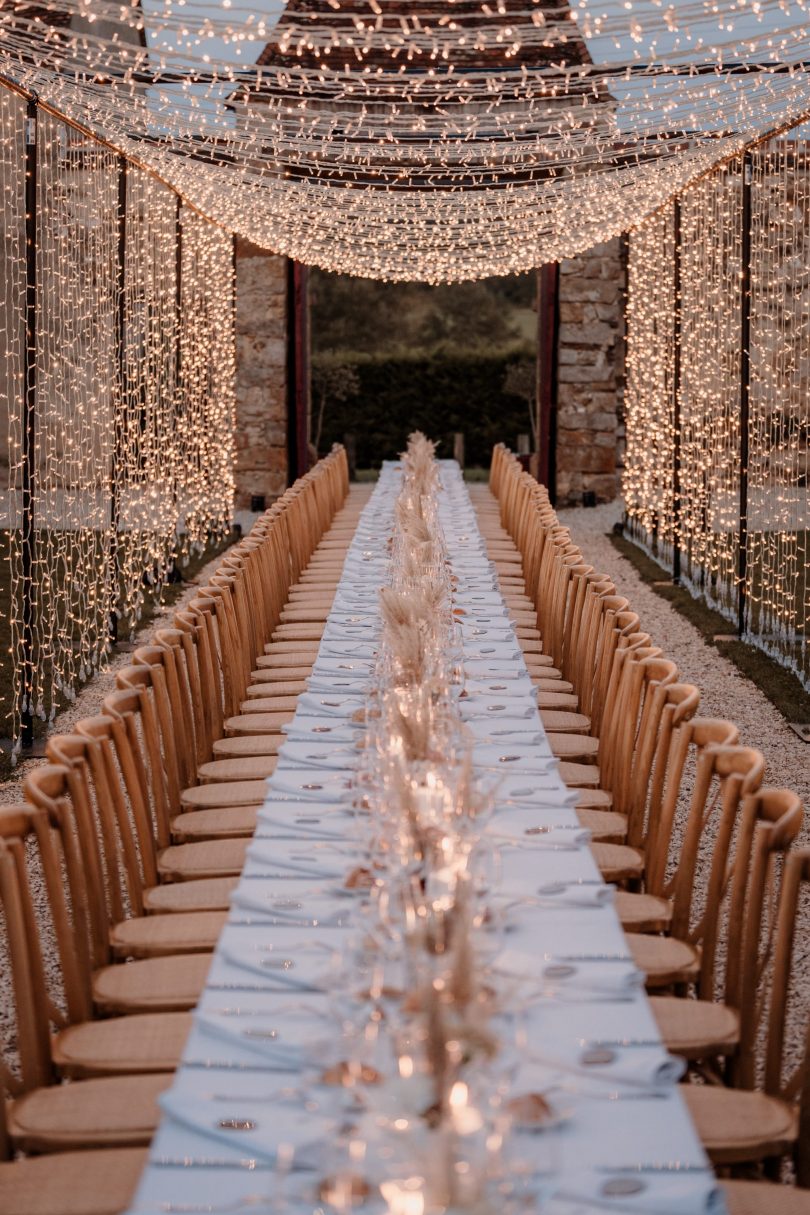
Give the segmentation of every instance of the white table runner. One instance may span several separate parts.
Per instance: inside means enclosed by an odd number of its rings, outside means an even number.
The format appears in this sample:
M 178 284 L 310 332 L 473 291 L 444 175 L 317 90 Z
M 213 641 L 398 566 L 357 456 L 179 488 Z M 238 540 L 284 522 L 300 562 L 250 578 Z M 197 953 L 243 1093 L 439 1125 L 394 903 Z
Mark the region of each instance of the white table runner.
M 325 1118 L 302 1109 L 297 1087 L 311 1062 L 307 1048 L 332 1030 L 328 1007 L 336 979 L 332 954 L 351 938 L 358 900 L 343 888 L 344 876 L 362 860 L 350 785 L 363 727 L 354 720 L 372 676 L 379 622 L 378 589 L 390 580 L 387 547 L 400 479 L 399 465 L 388 463 L 358 525 L 307 691 L 290 726 L 211 970 L 133 1208 L 136 1213 L 280 1210 L 277 1148 L 294 1149 L 295 1184 L 284 1183 L 284 1205 L 297 1212 L 315 1211 L 313 1166 L 322 1166 L 335 1131 Z M 723 1210 L 722 1199 L 675 1082 L 682 1068 L 665 1051 L 619 922 L 573 809 L 577 795 L 562 784 L 536 707 L 533 688 L 457 465 L 441 462 L 440 517 L 457 586 L 456 606 L 465 610 L 462 627 L 466 689 L 464 715 L 474 737 L 475 774 L 496 789 L 496 810 L 488 826 L 501 853 L 498 901 L 510 904 L 510 931 L 496 967 L 503 976 L 534 974 L 549 996 L 527 1011 L 520 1089 L 559 1087 L 564 1115 L 556 1129 L 535 1136 L 537 1167 L 555 1173 L 541 1209 L 559 1215 L 598 1210 L 696 1215 Z

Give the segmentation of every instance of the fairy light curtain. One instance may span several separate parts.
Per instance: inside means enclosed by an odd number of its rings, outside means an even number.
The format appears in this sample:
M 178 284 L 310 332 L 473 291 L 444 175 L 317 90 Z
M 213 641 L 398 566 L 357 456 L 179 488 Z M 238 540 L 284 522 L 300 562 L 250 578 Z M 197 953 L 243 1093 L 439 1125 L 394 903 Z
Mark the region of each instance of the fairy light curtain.
M 810 686 L 810 651 L 806 635 L 810 622 L 810 330 L 810 129 L 804 127 L 778 140 L 770 141 L 752 153 L 752 248 L 750 450 L 749 467 L 748 630 L 761 646 L 792 669 Z
M 675 526 L 674 513 L 675 357 L 676 317 L 675 235 L 673 209 L 667 208 L 633 233 L 627 272 L 626 328 L 626 381 L 624 405 L 627 422 L 625 468 L 623 487 L 628 517 L 628 528 L 634 539 L 667 564 L 671 559 Z
M 8 451 L 7 531 L 11 579 L 8 605 L 12 683 L 20 695 L 3 707 L 15 739 L 29 714 L 49 719 L 106 660 L 116 620 L 120 637 L 130 634 L 150 599 L 160 592 L 173 563 L 222 535 L 231 522 L 234 481 L 234 292 L 232 238 L 182 204 L 177 195 L 146 172 L 42 110 L 36 114 L 35 296 L 34 395 L 26 399 L 23 369 L 26 343 L 26 141 L 33 129 L 24 99 L 0 86 L 0 168 L 3 191 L 3 297 L 0 324 L 0 402 Z
M 445 281 L 522 271 L 581 251 L 637 223 L 710 167 L 810 109 L 807 0 L 692 0 L 667 6 L 652 0 L 498 0 L 291 0 L 287 5 L 267 0 L 265 14 L 234 1 L 185 3 L 58 0 L 33 8 L 27 0 L 6 0 L 0 9 L 0 70 L 160 174 L 213 220 L 257 243 L 331 270 L 383 278 Z
M 680 198 L 680 244 L 674 243 L 676 205 L 670 205 L 630 234 L 626 415 L 627 447 L 624 488 L 631 535 L 669 569 L 675 557 L 680 578 L 694 592 L 743 627 L 743 636 L 788 666 L 810 688 L 810 653 L 806 641 L 810 610 L 810 428 L 807 405 L 810 382 L 810 161 L 806 127 L 765 142 L 689 189 Z M 745 370 L 741 355 L 744 260 L 747 251 L 750 280 L 750 359 L 747 427 L 741 401 Z M 749 240 L 744 242 L 743 190 L 748 188 L 750 201 Z M 675 278 L 678 259 L 681 285 L 680 316 L 676 307 Z M 679 326 L 679 367 L 673 356 Z

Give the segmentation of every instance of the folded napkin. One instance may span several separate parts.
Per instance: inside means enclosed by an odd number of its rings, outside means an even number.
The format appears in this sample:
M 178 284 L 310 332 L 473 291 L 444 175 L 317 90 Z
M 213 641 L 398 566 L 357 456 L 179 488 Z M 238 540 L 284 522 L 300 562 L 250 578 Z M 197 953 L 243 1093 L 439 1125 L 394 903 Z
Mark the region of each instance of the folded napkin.
M 539 959 L 528 952 L 506 949 L 499 954 L 493 964 L 493 970 L 514 978 L 536 979 L 541 985 L 561 992 L 574 991 L 609 994 L 632 994 L 643 989 L 644 977 L 631 960 L 600 961 L 557 959 Z
M 626 1086 L 659 1092 L 676 1086 L 686 1070 L 685 1061 L 669 1054 L 663 1045 L 629 1044 L 624 1046 L 607 1040 L 600 1040 L 598 1032 L 591 1043 L 541 1033 L 534 1036 L 536 1050 L 529 1049 L 515 1085 L 526 1090 L 534 1087 L 534 1074 L 538 1072 L 540 1081 L 547 1069 L 559 1068 L 564 1072 L 574 1072 L 583 1079 L 572 1084 L 571 1091 L 585 1099 L 590 1092 L 598 1096 L 610 1091 L 611 1086 Z
M 511 679 L 525 679 L 527 671 L 525 663 L 521 657 L 512 659 L 504 659 L 503 662 L 493 661 L 491 657 L 481 658 L 475 658 L 465 653 L 464 668 L 467 677 L 472 679 L 485 678 L 483 679 L 494 678 L 500 681 Z
M 510 748 L 507 744 L 496 745 L 490 744 L 476 745 L 473 750 L 473 762 L 476 768 L 487 768 L 504 774 L 519 773 L 543 774 L 556 770 L 557 762 L 547 743 L 530 747 L 526 746 Z
M 367 694 L 371 680 L 370 672 L 364 672 L 353 677 L 349 675 L 342 676 L 331 673 L 318 674 L 317 670 L 307 679 L 307 691 L 316 694 L 326 694 L 331 695 L 337 693 L 342 695 L 363 696 Z
M 464 648 L 464 663 L 480 661 L 501 662 L 518 661 L 522 656 L 521 651 L 517 645 L 507 640 L 497 640 L 488 641 L 477 638 L 466 638 Z
M 546 772 L 538 774 L 497 774 L 488 769 L 480 771 L 480 787 L 487 789 L 499 804 L 512 803 L 534 805 L 570 805 L 572 801 L 571 792 L 563 784 L 555 767 L 550 767 Z
M 208 1036 L 261 1055 L 265 1063 L 280 1071 L 298 1072 L 302 1069 L 308 1047 L 312 1040 L 324 1035 L 331 1027 L 328 1022 L 314 1014 L 302 1003 L 286 1009 L 282 1007 L 241 1015 L 229 1009 L 194 1011 L 195 1026 Z
M 309 813 L 297 802 L 262 807 L 258 813 L 256 838 L 290 839 L 345 840 L 352 822 L 332 805 L 328 811 L 324 812 L 317 806 L 317 812 Z
M 325 769 L 334 771 L 353 770 L 357 767 L 360 757 L 360 753 L 356 745 L 335 743 L 330 741 L 316 741 L 304 742 L 288 738 L 279 750 L 279 766 L 290 764 L 296 767 Z
M 323 657 L 342 658 L 351 660 L 365 658 L 375 660 L 377 655 L 377 645 L 375 639 L 371 639 L 366 642 L 334 641 L 322 640 L 319 650 L 318 661 Z
M 334 717 L 300 716 L 281 728 L 287 739 L 293 741 L 329 741 L 332 745 L 355 744 L 364 737 L 362 726 L 350 721 L 343 721 Z
M 364 708 L 366 703 L 365 697 L 361 695 L 350 695 L 339 693 L 315 693 L 307 692 L 301 694 L 298 699 L 296 716 L 312 716 L 350 719 L 355 712 Z
M 480 742 L 513 748 L 520 746 L 539 746 L 545 741 L 545 737 L 539 726 L 534 724 L 527 718 L 498 718 L 496 719 L 468 719 L 465 723 L 465 730 Z
M 457 591 L 453 598 L 456 606 L 470 612 L 480 609 L 502 609 L 504 603 L 502 594 L 497 590 L 468 589 L 461 591 Z
M 466 694 L 465 699 L 482 696 L 491 700 L 503 697 L 536 699 L 537 691 L 527 674 L 525 677 L 474 679 L 469 678 L 465 681 L 464 690 Z
M 329 881 L 342 877 L 350 863 L 349 855 L 345 856 L 333 846 L 325 851 L 318 848 L 318 841 L 301 842 L 298 851 L 283 847 L 284 841 L 263 840 L 259 837 L 253 839 L 247 850 L 247 860 L 254 865 L 267 866 L 268 870 L 281 877 L 287 876 L 304 877 Z
M 345 678 L 360 678 L 372 672 L 375 665 L 375 659 L 371 657 L 362 658 L 358 657 L 337 657 L 319 654 L 313 670 L 313 677 L 320 678 L 332 674 Z
M 326 1144 L 334 1138 L 335 1130 L 333 1122 L 309 1111 L 288 1104 L 281 1112 L 278 1102 L 271 1098 L 267 1103 L 252 1100 L 240 1104 L 238 1097 L 227 1101 L 185 1097 L 171 1089 L 159 1097 L 159 1103 L 168 1119 L 226 1145 L 242 1157 L 254 1157 L 274 1165 L 279 1148 L 293 1151 L 292 1167 L 296 1169 L 316 1169 L 322 1160 Z
M 695 1173 L 670 1171 L 657 1173 L 634 1171 L 631 1165 L 626 1172 L 613 1172 L 609 1174 L 578 1169 L 575 1175 L 561 1179 L 558 1191 L 548 1207 L 548 1215 L 590 1215 L 595 1211 L 611 1210 L 624 1215 L 723 1215 L 726 1207 L 722 1192 L 710 1170 Z
M 613 903 L 615 895 L 615 887 L 599 882 L 569 882 L 567 883 L 549 883 L 537 887 L 536 894 L 542 903 L 547 901 L 560 906 L 593 908 L 606 906 Z
M 242 944 L 219 941 L 218 956 L 234 967 L 262 977 L 268 991 L 309 992 L 328 990 L 333 978 L 332 973 L 334 950 L 325 943 L 297 940 L 289 945 L 267 942 L 257 946 L 254 942 Z
M 479 697 L 460 699 L 459 704 L 460 713 L 463 720 L 486 718 L 494 723 L 501 719 L 518 720 L 537 719 L 537 706 L 531 699 L 524 697 L 510 697 L 506 694 L 495 697 Z
M 324 768 L 314 772 L 307 768 L 284 768 L 278 766 L 267 784 L 271 801 L 273 793 L 286 794 L 298 800 L 305 801 L 339 802 L 350 798 L 352 782 L 351 770 L 341 771 L 331 771 Z
M 256 913 L 266 917 L 274 923 L 294 926 L 309 922 L 327 927 L 346 927 L 351 909 L 343 898 L 324 894 L 321 887 L 312 883 L 308 890 L 286 896 L 275 882 L 263 882 L 243 881 L 230 898 L 231 908 L 237 912 Z
M 506 845 L 518 845 L 522 848 L 582 847 L 589 843 L 592 835 L 588 829 L 573 825 L 569 827 L 564 825 L 533 827 L 528 828 L 511 824 L 502 824 L 500 816 L 496 815 L 488 825 L 486 834 L 489 838 Z

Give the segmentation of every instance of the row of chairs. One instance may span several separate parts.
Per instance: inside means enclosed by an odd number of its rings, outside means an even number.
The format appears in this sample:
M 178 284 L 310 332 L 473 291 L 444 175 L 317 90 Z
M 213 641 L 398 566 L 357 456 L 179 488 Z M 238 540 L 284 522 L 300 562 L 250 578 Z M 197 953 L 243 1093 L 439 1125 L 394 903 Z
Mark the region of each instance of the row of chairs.
M 478 516 L 537 690 L 541 714 L 565 783 L 579 792 L 578 815 L 591 832 L 593 855 L 605 879 L 618 885 L 616 905 L 633 958 L 646 975 L 652 1008 L 667 1048 L 689 1061 L 684 1096 L 711 1160 L 723 1175 L 731 1215 L 810 1212 L 810 1194 L 806 1189 L 770 1186 L 788 1159 L 799 1187 L 810 1187 L 810 1068 L 805 1051 L 793 1066 L 785 1043 L 798 1014 L 803 1041 L 807 1009 L 800 1004 L 804 951 L 795 949 L 797 916 L 810 882 L 810 850 L 795 845 L 802 825 L 802 803 L 793 791 L 764 787 L 765 761 L 759 750 L 741 744 L 733 721 L 700 717 L 700 689 L 680 680 L 676 667 L 645 632 L 637 614 L 607 576 L 592 568 L 556 514 L 544 489 L 501 444 L 494 450 L 489 487 L 475 494 Z
M 297 696 L 306 688 L 344 560 L 368 491 L 349 485 L 346 452 L 338 447 L 285 494 L 226 555 L 208 584 L 149 645 L 136 650 L 98 714 L 47 741 L 47 761 L 24 778 L 25 803 L 0 810 L 0 951 L 14 1000 L 0 1021 L 4 1044 L 0 1067 L 0 1209 L 7 1215 L 111 1215 L 129 1206 L 158 1117 L 158 1097 L 171 1083 L 256 820 Z

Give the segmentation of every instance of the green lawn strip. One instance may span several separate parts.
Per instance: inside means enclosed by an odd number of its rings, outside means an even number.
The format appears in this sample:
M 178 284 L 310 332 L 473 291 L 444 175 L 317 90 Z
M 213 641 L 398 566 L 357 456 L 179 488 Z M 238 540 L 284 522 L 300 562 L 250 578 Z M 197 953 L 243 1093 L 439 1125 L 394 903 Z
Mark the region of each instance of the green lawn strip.
M 727 618 L 692 596 L 688 589 L 666 582 L 666 571 L 630 540 L 616 533 L 608 537 L 620 555 L 630 562 L 643 581 L 658 595 L 668 602 L 695 627 L 705 641 L 733 663 L 741 673 L 758 686 L 789 723 L 810 723 L 810 696 L 795 675 L 755 646 L 736 640 L 714 640 L 732 635 L 734 626 Z

